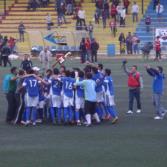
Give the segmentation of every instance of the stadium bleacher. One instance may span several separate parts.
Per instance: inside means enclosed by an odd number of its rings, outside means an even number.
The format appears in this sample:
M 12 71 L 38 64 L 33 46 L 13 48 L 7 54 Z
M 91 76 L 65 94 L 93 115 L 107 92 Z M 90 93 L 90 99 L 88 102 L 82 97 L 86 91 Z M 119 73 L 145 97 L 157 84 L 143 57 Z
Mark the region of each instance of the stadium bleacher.
M 50 13 L 52 17 L 53 22 L 56 23 L 57 21 L 57 15 L 55 9 L 55 1 L 51 0 L 49 6 L 45 8 L 38 8 L 37 11 L 27 11 L 27 4 L 28 0 L 17 0 L 16 2 L 9 7 L 8 15 L 2 20 L 2 24 L 0 24 L 0 32 L 5 35 L 11 36 L 11 35 L 16 38 L 18 38 L 17 30 L 18 24 L 22 21 L 24 22 L 26 29 L 27 32 L 25 36 L 25 42 L 23 43 L 17 43 L 18 50 L 22 52 L 29 52 L 31 47 L 35 45 L 36 44 L 41 46 L 48 45 L 54 45 L 44 40 L 43 39 L 45 33 L 46 35 L 46 22 L 45 17 L 47 13 Z M 107 49 L 107 45 L 111 43 L 116 45 L 116 50 L 118 53 L 119 47 L 118 36 L 120 32 L 124 32 L 126 35 L 129 31 L 134 32 L 135 32 L 136 28 L 138 25 L 137 23 L 132 23 L 132 17 L 130 13 L 126 18 L 126 27 L 122 28 L 118 26 L 117 36 L 114 38 L 111 34 L 109 26 L 105 29 L 102 28 L 102 24 L 100 21 L 100 25 L 95 25 L 94 31 L 94 35 L 100 45 L 100 49 L 99 52 L 102 53 L 106 53 Z M 86 22 L 93 21 L 93 18 L 95 10 L 95 4 L 91 2 L 93 1 L 91 0 L 85 0 L 82 3 L 83 8 L 86 12 Z M 63 25 L 59 27 L 55 26 L 52 30 L 56 30 L 56 31 L 60 29 L 73 34 L 74 35 L 76 21 L 75 19 L 74 21 L 72 16 L 66 16 L 68 23 L 69 24 L 63 24 Z M 143 16 L 141 13 L 141 0 L 136 0 L 136 1 L 140 8 L 139 20 L 143 18 Z M 150 0 L 145 0 L 144 3 L 144 10 L 145 12 L 147 8 L 150 3 Z M 74 41 L 72 42 L 79 45 L 78 41 Z M 34 39 L 34 34 L 38 33 L 37 34 L 39 35 L 36 35 L 36 39 Z M 132 7 L 129 7 L 129 14 L 130 12 L 130 8 Z M 108 26 L 109 24 L 109 20 L 107 24 Z
M 136 30 L 137 35 L 140 37 L 141 42 L 141 46 L 142 46 L 146 43 L 148 42 L 152 42 L 154 40 L 155 36 L 155 29 L 158 28 L 163 28 L 167 27 L 167 2 L 166 0 L 162 0 L 160 1 L 161 3 L 164 7 L 164 12 L 162 14 L 161 19 L 158 19 L 157 16 L 156 12 L 153 9 L 153 1 L 151 1 L 143 17 L 137 27 Z M 146 16 L 150 16 L 151 20 L 150 31 L 148 32 L 146 32 L 145 19 Z

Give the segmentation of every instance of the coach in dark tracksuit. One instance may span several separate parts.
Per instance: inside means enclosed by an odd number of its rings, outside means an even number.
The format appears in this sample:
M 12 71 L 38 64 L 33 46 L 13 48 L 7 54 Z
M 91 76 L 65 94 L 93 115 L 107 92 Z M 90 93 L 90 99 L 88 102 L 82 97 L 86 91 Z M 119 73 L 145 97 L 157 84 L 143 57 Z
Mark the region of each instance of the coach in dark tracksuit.
M 127 60 L 123 61 L 123 68 L 125 72 L 128 76 L 128 80 L 129 94 L 129 109 L 127 113 L 129 114 L 133 114 L 133 108 L 134 98 L 136 99 L 137 105 L 137 113 L 141 113 L 141 107 L 140 92 L 140 88 L 144 87 L 143 86 L 142 78 L 141 78 L 140 74 L 137 70 L 137 66 L 135 65 L 133 65 L 130 71 L 128 69 L 127 71 L 126 65 L 127 61 L 125 61 Z
M 16 100 L 15 95 L 17 82 L 16 84 L 17 77 L 16 74 L 17 76 L 17 69 L 16 67 L 12 67 L 11 70 L 11 77 L 9 78 L 9 82 L 8 93 L 7 91 L 6 96 L 8 104 L 8 108 L 7 112 L 6 121 L 8 123 L 12 123 L 12 121 L 14 121 L 16 113 Z

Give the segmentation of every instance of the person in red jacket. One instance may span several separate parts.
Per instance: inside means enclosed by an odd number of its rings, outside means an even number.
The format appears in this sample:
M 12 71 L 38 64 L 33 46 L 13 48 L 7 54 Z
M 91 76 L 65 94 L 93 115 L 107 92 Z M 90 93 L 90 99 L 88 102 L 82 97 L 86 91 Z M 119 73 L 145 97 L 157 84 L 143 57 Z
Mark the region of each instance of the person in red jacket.
M 161 59 L 161 45 L 160 38 L 161 37 L 157 36 L 155 42 L 154 41 L 154 46 L 156 54 L 155 60 L 157 60 Z
M 87 61 L 90 61 L 91 53 L 91 42 L 89 38 L 87 38 L 85 39 L 86 53 L 87 57 L 86 58 Z
M 127 62 L 125 59 L 123 62 L 123 68 L 125 72 L 128 76 L 128 80 L 129 94 L 129 109 L 127 113 L 128 114 L 133 114 L 133 105 L 134 99 L 136 99 L 137 105 L 137 111 L 135 112 L 140 113 L 141 113 L 141 106 L 140 93 L 140 89 L 143 88 L 143 83 L 142 78 L 140 74 L 137 70 L 137 66 L 135 65 L 132 66 L 130 71 L 126 68 L 126 64 Z
M 126 14 L 128 14 L 128 8 L 130 4 L 130 1 L 128 0 L 123 0 L 123 3 L 126 10 Z
M 112 4 L 111 7 L 111 17 L 115 19 L 116 21 L 117 10 L 116 6 Z

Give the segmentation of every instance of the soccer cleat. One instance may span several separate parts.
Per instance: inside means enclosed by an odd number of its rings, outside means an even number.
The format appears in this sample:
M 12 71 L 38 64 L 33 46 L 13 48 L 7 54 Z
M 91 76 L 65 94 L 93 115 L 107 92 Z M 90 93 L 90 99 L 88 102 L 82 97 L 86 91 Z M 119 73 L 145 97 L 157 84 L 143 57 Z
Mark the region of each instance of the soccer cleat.
M 118 121 L 118 117 L 116 117 L 112 120 L 112 124 L 116 124 Z
M 82 125 L 80 121 L 77 121 L 77 126 L 81 126 Z
M 126 113 L 129 114 L 133 114 L 133 111 L 130 110 Z
M 27 126 L 32 123 L 30 122 L 32 121 L 26 121 L 25 125 Z
M 162 120 L 163 118 L 159 116 L 155 116 L 154 119 L 155 120 Z
M 141 114 L 141 110 L 139 109 L 135 112 L 139 114 L 140 112 Z

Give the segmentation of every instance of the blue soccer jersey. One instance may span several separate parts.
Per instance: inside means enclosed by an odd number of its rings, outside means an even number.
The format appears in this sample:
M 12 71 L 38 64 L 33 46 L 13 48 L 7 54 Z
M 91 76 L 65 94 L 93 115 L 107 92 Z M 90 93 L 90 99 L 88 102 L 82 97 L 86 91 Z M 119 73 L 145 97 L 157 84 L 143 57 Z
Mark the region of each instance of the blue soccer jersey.
M 38 80 L 33 76 L 29 76 L 31 77 L 28 77 L 24 80 L 23 85 L 25 88 L 26 86 L 26 90 L 28 94 L 30 97 L 34 97 L 39 96 L 39 89 Z
M 104 80 L 105 92 L 110 95 L 114 95 L 114 88 L 113 81 L 111 76 L 106 76 Z
M 73 97 L 73 88 L 75 81 L 76 80 L 70 77 L 62 77 L 61 80 L 63 84 L 62 88 L 65 96 L 69 97 Z
M 44 91 L 44 86 L 40 83 L 38 81 L 39 87 L 39 101 L 41 101 L 45 100 Z
M 51 84 L 52 94 L 55 95 L 60 96 L 61 94 L 62 88 L 62 84 L 59 80 L 51 79 Z
M 96 82 L 97 86 L 96 84 L 96 92 L 100 92 L 103 91 L 104 77 L 104 75 L 102 73 L 98 72 L 98 73 L 93 75 L 92 79 Z
M 77 86 L 76 91 L 78 97 L 83 98 L 84 96 L 84 87 L 82 86 Z M 79 81 L 83 81 L 83 78 L 80 78 Z

